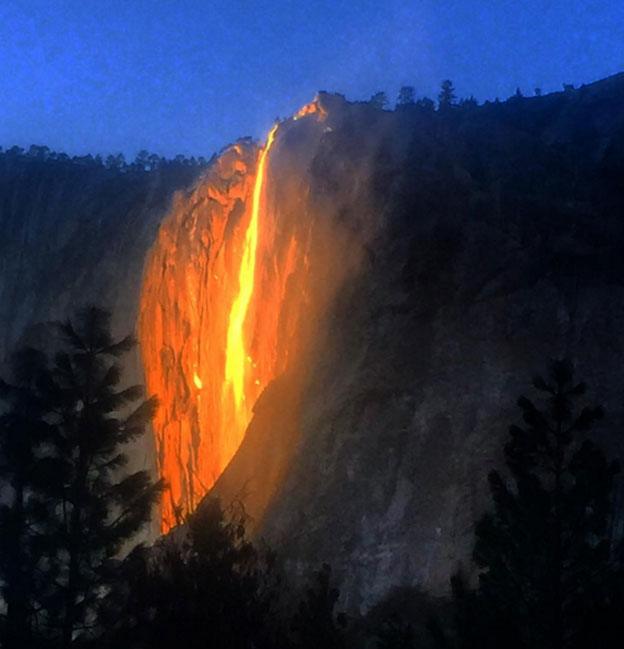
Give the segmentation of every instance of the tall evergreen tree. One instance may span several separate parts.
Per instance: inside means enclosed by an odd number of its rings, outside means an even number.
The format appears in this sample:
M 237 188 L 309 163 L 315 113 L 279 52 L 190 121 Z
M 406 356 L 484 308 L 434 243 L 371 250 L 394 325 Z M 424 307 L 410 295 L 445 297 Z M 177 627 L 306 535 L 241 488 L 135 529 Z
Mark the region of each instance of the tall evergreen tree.
M 439 108 L 443 110 L 447 109 L 456 104 L 457 98 L 455 94 L 455 90 L 453 84 L 451 80 L 444 80 L 441 85 L 441 89 L 438 96 L 439 104 Z
M 48 497 L 55 502 L 55 517 L 49 521 L 49 533 L 55 544 L 51 560 L 57 575 L 45 603 L 48 624 L 52 633 L 58 634 L 60 646 L 67 648 L 93 634 L 96 627 L 98 603 L 114 578 L 112 567 L 123 548 L 149 520 L 152 508 L 161 490 L 161 483 L 153 483 L 147 471 L 125 472 L 127 457 L 123 447 L 142 435 L 155 410 L 156 399 L 142 400 L 142 385 L 119 389 L 122 371 L 117 360 L 136 344 L 131 336 L 116 341 L 110 333 L 110 313 L 90 306 L 80 312 L 75 319 L 58 326 L 64 342 L 50 370 L 58 417 L 51 451 L 57 462 L 56 477 L 48 482 Z
M 462 108 L 466 109 L 473 109 L 479 106 L 478 102 L 475 97 L 472 95 L 470 97 L 460 100 L 459 104 Z
M 0 507 L 0 573 L 1 591 L 6 609 L 0 629 L 0 644 L 7 649 L 29 647 L 35 643 L 34 623 L 40 602 L 44 578 L 41 557 L 45 543 L 42 531 L 44 522 L 50 514 L 41 490 L 45 470 L 42 449 L 52 436 L 52 428 L 46 419 L 50 416 L 50 405 L 41 389 L 46 384 L 47 360 L 42 353 L 30 348 L 24 348 L 15 353 L 11 360 L 11 383 L 0 379 L 0 392 L 5 408 L 0 418 L 0 487 L 3 497 Z
M 415 90 L 413 86 L 402 86 L 399 91 L 396 103 L 397 107 L 403 106 L 414 105 L 415 103 Z
M 420 108 L 422 112 L 430 113 L 435 111 L 435 103 L 432 99 L 425 97 L 416 100 L 416 106 Z
M 388 99 L 386 93 L 382 91 L 379 91 L 372 95 L 370 102 L 371 105 L 380 110 L 382 110 L 386 108 L 388 104 Z
M 601 646 L 608 646 L 603 623 L 613 600 L 616 573 L 610 561 L 610 540 L 608 534 L 613 483 L 619 465 L 609 461 L 595 443 L 585 438 L 585 434 L 604 415 L 601 407 L 577 406 L 586 389 L 584 383 L 575 383 L 571 362 L 559 361 L 552 363 L 548 379 L 538 378 L 533 383 L 543 401 L 537 405 L 524 396 L 518 401 L 526 426 L 512 426 L 505 453 L 509 479 L 494 470 L 488 477 L 495 510 L 484 516 L 477 525 L 474 558 L 480 569 L 479 594 L 486 616 L 512 634 L 523 648 L 565 649 L 588 646 L 586 642 L 603 640 Z

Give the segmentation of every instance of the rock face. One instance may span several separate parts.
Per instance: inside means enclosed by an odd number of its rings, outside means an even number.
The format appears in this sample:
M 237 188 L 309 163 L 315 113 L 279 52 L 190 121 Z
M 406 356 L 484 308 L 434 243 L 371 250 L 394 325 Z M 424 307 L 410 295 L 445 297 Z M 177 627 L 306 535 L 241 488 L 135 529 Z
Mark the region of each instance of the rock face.
M 235 454 L 243 438 L 259 396 L 276 378 L 288 375 L 290 402 L 296 402 L 308 366 L 311 340 L 318 338 L 314 323 L 326 312 L 329 300 L 360 256 L 354 245 L 352 262 L 340 257 L 341 245 L 354 237 L 334 221 L 316 213 L 308 201 L 307 164 L 323 131 L 323 118 L 308 107 L 303 124 L 288 121 L 272 131 L 268 145 L 261 151 L 249 142 L 240 142 L 224 152 L 192 193 L 179 197 L 161 229 L 145 268 L 139 331 L 148 389 L 159 395 L 161 406 L 155 420 L 158 467 L 168 486 L 162 505 L 162 530 L 167 531 L 186 513 L 195 509 Z M 259 515 L 256 486 L 249 503 Z M 259 483 L 272 489 L 276 486 L 264 476 Z M 249 477 L 237 486 L 241 493 Z M 297 423 L 294 411 L 288 425 Z M 294 147 L 289 139 L 292 134 L 297 137 Z
M 93 303 L 113 310 L 112 326 L 116 335 L 124 335 L 134 330 L 138 311 L 144 259 L 153 242 L 160 222 L 169 208 L 174 191 L 182 189 L 195 181 L 200 169 L 174 166 L 149 172 L 135 169 L 107 169 L 91 160 L 70 160 L 63 156 L 51 159 L 9 151 L 0 156 L 0 368 L 17 344 L 25 341 L 41 344 L 38 324 L 51 320 L 65 319 L 82 306 Z M 145 443 L 136 449 L 134 459 L 138 466 L 154 467 L 154 447 L 151 439 L 144 439 Z M 126 380 L 130 383 L 144 381 L 138 349 L 128 360 Z
M 514 402 L 551 357 L 572 356 L 594 399 L 604 404 L 609 415 L 599 436 L 613 452 L 621 452 L 624 417 L 624 257 L 624 77 L 618 76 L 574 91 L 477 107 L 465 106 L 434 112 L 422 106 L 406 106 L 392 113 L 322 94 L 312 109 L 282 125 L 268 161 L 264 213 L 268 233 L 256 268 L 272 270 L 257 283 L 245 336 L 253 359 L 268 353 L 271 369 L 258 378 L 248 373 L 248 427 L 240 446 L 221 475 L 240 439 L 219 456 L 227 429 L 213 417 L 223 381 L 223 341 L 235 289 L 259 150 L 245 141 L 225 152 L 192 191 L 178 196 L 147 259 L 141 304 L 145 367 L 164 403 L 155 433 L 188 507 L 209 487 L 192 481 L 217 480 L 213 491 L 227 500 L 244 494 L 256 531 L 280 549 L 293 574 L 329 561 L 337 573 L 347 609 L 366 609 L 395 585 L 416 584 L 433 593 L 443 593 L 457 564 L 469 562 L 473 522 L 487 505 L 486 472 L 498 463 L 508 424 L 516 419 Z M 114 301 L 123 317 L 133 321 L 139 301 L 138 278 L 165 202 L 130 217 L 109 213 L 100 226 L 127 252 L 107 257 L 95 226 L 79 229 L 75 218 L 50 230 L 77 234 L 74 242 L 48 235 L 38 219 L 46 198 L 37 199 L 24 226 L 18 211 L 27 200 L 5 184 L 2 188 L 3 221 L 20 232 L 4 250 L 1 301 L 5 347 L 30 322 L 60 314 L 87 289 L 106 298 L 127 275 L 135 289 Z M 29 258 L 46 248 L 65 280 L 30 274 Z M 94 190 L 84 185 L 71 200 L 89 201 Z M 15 242 L 29 240 L 30 250 L 21 257 Z M 16 295 L 24 294 L 33 306 L 20 308 Z M 261 309 L 268 303 L 281 305 L 267 317 Z M 289 244 L 296 250 L 287 264 Z
M 259 532 L 282 550 L 295 574 L 326 561 L 334 566 L 348 609 L 366 609 L 395 585 L 417 584 L 434 593 L 447 592 L 449 576 L 460 563 L 469 564 L 473 523 L 487 505 L 486 473 L 498 463 L 509 424 L 517 420 L 515 400 L 530 389 L 530 379 L 554 357 L 571 356 L 591 389 L 590 396 L 605 404 L 609 415 L 600 440 L 618 454 L 622 451 L 624 362 L 624 265 L 620 253 L 624 240 L 624 111 L 624 78 L 620 77 L 570 93 L 434 114 L 411 107 L 392 113 L 370 112 L 368 106 L 336 105 L 326 107 L 332 130 L 324 134 L 309 171 L 310 197 L 322 198 L 325 217 L 369 228 L 362 271 L 341 289 L 328 320 L 296 416 L 296 431 L 279 415 L 294 404 L 287 385 L 275 383 L 260 400 L 242 446 L 215 488 L 225 499 L 246 484 L 249 494 L 268 490 L 265 483 L 276 473 L 274 495 L 251 513 L 258 519 Z
M 65 159 L 45 159 L 9 151 L 0 155 L 0 323 L 0 362 L 4 359 L 30 325 L 52 319 L 65 318 L 77 307 L 89 303 L 105 304 L 114 311 L 114 325 L 124 332 L 134 329 L 144 259 L 175 191 L 193 183 L 199 171 L 196 167 L 148 172 L 134 170 L 122 171 L 104 168 L 101 164 Z

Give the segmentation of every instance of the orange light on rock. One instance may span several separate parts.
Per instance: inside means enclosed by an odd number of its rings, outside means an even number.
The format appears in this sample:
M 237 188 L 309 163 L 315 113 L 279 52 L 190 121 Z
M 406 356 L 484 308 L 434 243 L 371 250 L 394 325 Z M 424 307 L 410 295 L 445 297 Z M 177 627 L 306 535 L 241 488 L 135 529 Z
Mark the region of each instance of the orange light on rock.
M 278 135 L 295 124 L 295 120 L 272 128 L 262 150 L 245 139 L 224 150 L 192 191 L 177 194 L 169 214 L 162 223 L 144 269 L 138 330 L 147 389 L 161 402 L 153 422 L 158 472 L 167 485 L 161 505 L 161 530 L 165 533 L 198 505 L 236 455 L 250 423 L 261 392 L 302 361 L 302 350 L 317 333 L 320 310 L 349 265 L 342 262 L 335 267 L 329 265 L 345 248 L 334 227 L 322 219 L 312 219 L 302 208 L 307 189 L 304 179 L 309 159 L 286 161 L 292 152 Z M 321 108 L 310 104 L 298 115 L 301 120 L 323 121 L 325 114 Z M 303 127 L 313 143 L 326 130 Z M 317 259 L 318 277 L 310 277 L 310 257 Z
M 139 334 L 148 390 L 162 402 L 153 424 L 156 438 L 158 469 L 168 486 L 161 506 L 162 532 L 168 531 L 179 520 L 179 516 L 195 508 L 237 451 L 253 413 L 253 406 L 262 389 L 273 379 L 278 368 L 278 329 L 287 280 L 293 271 L 292 252 L 283 254 L 271 211 L 267 212 L 265 197 L 269 153 L 279 130 L 275 124 L 257 157 L 248 155 L 258 150 L 238 144 L 222 155 L 216 167 L 195 190 L 200 198 L 190 199 L 192 218 L 187 214 L 188 204 L 181 198 L 162 227 L 146 265 L 139 322 Z

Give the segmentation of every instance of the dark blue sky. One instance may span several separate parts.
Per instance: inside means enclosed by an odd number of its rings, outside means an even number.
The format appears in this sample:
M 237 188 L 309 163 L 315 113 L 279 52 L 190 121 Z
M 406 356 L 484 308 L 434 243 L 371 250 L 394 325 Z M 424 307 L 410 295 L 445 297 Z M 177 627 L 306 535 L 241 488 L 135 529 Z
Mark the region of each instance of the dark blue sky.
M 414 85 L 419 93 L 435 96 L 441 78 L 453 79 L 460 95 L 474 94 L 479 100 L 512 95 L 518 85 L 530 94 L 537 85 L 547 91 L 560 89 L 563 82 L 581 84 L 624 70 L 624 0 L 237 0 L 0 0 L 0 145 L 41 143 L 71 153 L 108 153 L 120 150 L 132 156 L 142 147 L 169 156 L 177 153 L 207 155 L 242 135 L 263 136 L 276 116 L 286 116 L 311 99 L 317 89 L 336 90 L 353 99 L 364 99 L 381 89 L 394 98 L 400 84 Z

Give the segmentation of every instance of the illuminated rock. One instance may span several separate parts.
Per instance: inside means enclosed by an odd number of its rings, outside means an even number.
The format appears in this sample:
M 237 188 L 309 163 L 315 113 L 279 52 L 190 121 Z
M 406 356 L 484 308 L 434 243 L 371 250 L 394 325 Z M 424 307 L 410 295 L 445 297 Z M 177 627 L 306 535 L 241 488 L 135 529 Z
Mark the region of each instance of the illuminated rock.
M 179 197 L 162 227 L 145 267 L 139 333 L 148 391 L 158 395 L 161 405 L 154 421 L 159 472 L 168 485 L 162 505 L 162 529 L 166 531 L 197 505 L 236 453 L 252 416 L 254 404 L 270 382 L 303 361 L 311 323 L 344 273 L 335 272 L 322 288 L 312 286 L 319 273 L 310 267 L 312 256 L 327 267 L 325 257 L 341 239 L 328 231 L 328 223 L 314 221 L 300 200 L 305 174 L 294 174 L 278 188 L 271 173 L 271 151 L 288 132 L 295 120 L 271 130 L 265 146 L 259 150 L 250 142 L 240 142 L 224 152 L 191 194 Z M 307 137 L 317 138 L 324 132 L 318 125 L 325 113 L 308 108 L 303 116 L 307 124 L 296 124 Z
M 604 431 L 604 444 L 620 458 L 624 352 L 620 333 L 624 319 L 622 195 L 623 145 L 622 104 L 624 76 L 567 93 L 459 109 L 444 116 L 419 105 L 392 112 L 326 95 L 306 115 L 281 123 L 267 161 L 252 292 L 244 324 L 244 391 L 249 425 L 235 434 L 224 422 L 223 395 L 228 329 L 233 302 L 240 293 L 240 270 L 260 149 L 247 140 L 227 149 L 194 188 L 179 195 L 164 216 L 169 192 L 157 173 L 144 177 L 41 166 L 0 171 L 2 210 L 0 297 L 3 351 L 8 351 L 27 323 L 64 316 L 83 300 L 112 305 L 118 334 L 134 327 L 143 265 L 148 250 L 141 301 L 141 331 L 147 376 L 162 405 L 155 427 L 159 467 L 170 472 L 171 491 L 164 503 L 168 524 L 197 504 L 209 486 L 227 503 L 242 496 L 255 531 L 277 548 L 291 576 L 330 562 L 348 610 L 367 609 L 395 584 L 414 585 L 429 592 L 444 593 L 457 565 L 470 566 L 473 523 L 487 505 L 487 471 L 497 465 L 507 428 L 517 415 L 514 403 L 549 356 L 571 354 L 593 393 L 605 406 L 614 432 Z M 151 448 L 139 448 L 132 461 L 151 462 Z M 139 358 L 129 371 L 134 382 L 144 380 Z

